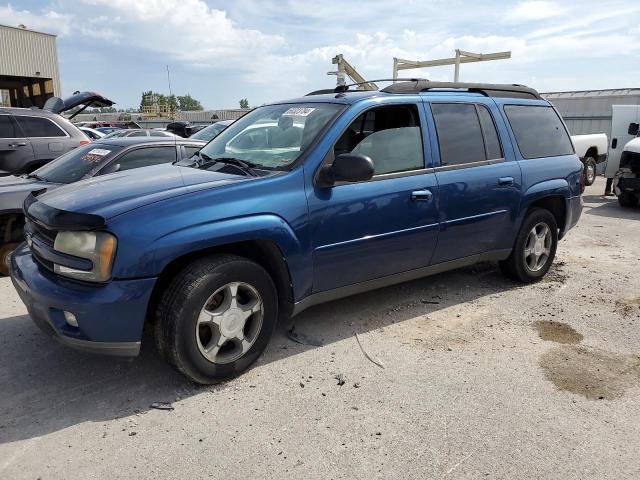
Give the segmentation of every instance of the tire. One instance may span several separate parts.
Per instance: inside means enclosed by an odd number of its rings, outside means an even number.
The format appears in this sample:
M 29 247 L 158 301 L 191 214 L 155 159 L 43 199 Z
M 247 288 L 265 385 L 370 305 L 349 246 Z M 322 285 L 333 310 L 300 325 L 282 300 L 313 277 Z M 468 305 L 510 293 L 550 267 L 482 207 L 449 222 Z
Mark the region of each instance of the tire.
M 638 197 L 633 192 L 624 191 L 617 197 L 620 206 L 625 208 L 630 207 L 634 207 L 638 205 Z
M 591 186 L 595 182 L 596 176 L 597 167 L 595 159 L 592 157 L 585 157 L 583 161 L 584 165 L 584 173 L 583 171 L 584 178 L 584 182 L 586 186 Z
M 546 275 L 554 259 L 558 241 L 558 228 L 555 218 L 548 210 L 541 208 L 534 208 L 528 214 L 524 220 L 515 242 L 514 247 L 509 257 L 500 263 L 501 270 L 508 277 L 524 283 L 531 283 L 539 280 Z M 540 243 L 534 241 L 535 249 L 531 242 L 534 228 L 539 233 L 545 232 L 545 236 L 541 239 Z M 535 262 L 533 261 L 538 254 L 540 255 Z M 530 255 L 526 255 L 526 251 L 531 251 Z
M 10 243 L 7 243 L 0 246 L 0 276 L 8 276 L 10 273 L 10 257 L 13 252 L 17 247 L 20 243 L 14 242 Z
M 276 327 L 278 315 L 278 300 L 276 288 L 269 274 L 258 264 L 245 258 L 232 255 L 215 255 L 193 262 L 180 271 L 164 290 L 156 312 L 154 337 L 157 349 L 163 358 L 180 372 L 199 384 L 211 384 L 237 376 L 249 368 L 265 349 Z

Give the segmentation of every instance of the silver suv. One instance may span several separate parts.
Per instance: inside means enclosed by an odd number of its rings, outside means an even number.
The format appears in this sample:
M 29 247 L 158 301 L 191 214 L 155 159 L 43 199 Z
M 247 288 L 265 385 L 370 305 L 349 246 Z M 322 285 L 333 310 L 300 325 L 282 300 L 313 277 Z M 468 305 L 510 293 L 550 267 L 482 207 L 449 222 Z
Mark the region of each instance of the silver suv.
M 93 92 L 82 92 L 63 100 L 54 97 L 48 100 L 43 109 L 11 108 L 0 108 L 0 176 L 15 174 L 29 173 L 61 155 L 79 146 L 90 142 L 86 135 L 60 114 L 73 108 L 83 105 L 84 107 L 76 113 L 89 106 L 111 106 L 113 102 Z

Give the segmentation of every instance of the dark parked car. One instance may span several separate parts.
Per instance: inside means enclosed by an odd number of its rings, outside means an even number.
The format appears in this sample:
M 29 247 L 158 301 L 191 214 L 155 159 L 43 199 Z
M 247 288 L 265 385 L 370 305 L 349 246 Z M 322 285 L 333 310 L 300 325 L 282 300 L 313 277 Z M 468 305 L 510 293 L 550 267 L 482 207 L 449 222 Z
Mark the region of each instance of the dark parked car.
M 57 157 L 81 145 L 89 143 L 88 137 L 69 121 L 59 114 L 79 106 L 112 106 L 113 102 L 94 92 L 82 92 L 74 95 L 64 100 L 56 97 L 50 98 L 42 109 L 8 108 L 0 108 L 0 176 L 12 174 L 20 174 L 30 172 L 47 163 Z
M 124 138 L 103 139 L 75 149 L 58 158 L 32 173 L 20 176 L 0 177 L 0 274 L 8 275 L 8 260 L 11 253 L 23 239 L 24 216 L 22 210 L 23 201 L 31 192 L 55 188 L 84 179 L 109 173 L 182 160 L 192 157 L 205 143 L 188 139 L 171 139 L 154 137 Z
M 181 165 L 162 165 L 74 184 L 47 193 L 30 195 L 25 202 L 27 242 L 11 256 L 11 277 L 35 324 L 67 345 L 89 351 L 128 356 L 138 355 L 145 322 L 149 322 L 159 353 L 178 370 L 196 382 L 209 383 L 240 374 L 256 360 L 267 345 L 279 318 L 298 314 L 312 305 L 483 261 L 498 261 L 506 275 L 523 283 L 540 280 L 552 266 L 558 242 L 577 222 L 582 212 L 583 168 L 560 116 L 535 90 L 521 86 L 410 81 L 396 83 L 380 91 L 334 91 L 258 107 L 233 123 L 198 153 L 199 161 Z
M 139 129 L 125 129 L 109 133 L 105 138 L 128 137 L 168 137 L 173 138 L 178 136 L 168 131 L 161 130 Z
M 202 129 L 192 134 L 189 138 L 193 139 L 202 140 L 207 142 L 210 141 L 217 136 L 229 126 L 233 123 L 233 120 L 223 120 L 217 122 Z

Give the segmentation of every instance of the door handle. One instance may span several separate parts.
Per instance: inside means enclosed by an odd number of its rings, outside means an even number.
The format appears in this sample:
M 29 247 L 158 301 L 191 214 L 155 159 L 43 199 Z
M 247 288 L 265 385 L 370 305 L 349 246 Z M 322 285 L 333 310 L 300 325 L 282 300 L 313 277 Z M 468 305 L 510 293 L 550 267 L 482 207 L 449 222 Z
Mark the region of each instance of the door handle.
M 17 143 L 12 143 L 8 144 L 8 147 L 14 148 L 17 147 L 26 146 L 26 143 L 24 142 L 19 142 Z
M 500 177 L 498 180 L 498 185 L 501 186 L 512 186 L 514 183 L 514 178 L 512 177 Z
M 411 200 L 414 201 L 429 201 L 432 199 L 433 195 L 431 191 L 427 189 L 422 189 L 424 190 L 419 190 L 411 192 Z

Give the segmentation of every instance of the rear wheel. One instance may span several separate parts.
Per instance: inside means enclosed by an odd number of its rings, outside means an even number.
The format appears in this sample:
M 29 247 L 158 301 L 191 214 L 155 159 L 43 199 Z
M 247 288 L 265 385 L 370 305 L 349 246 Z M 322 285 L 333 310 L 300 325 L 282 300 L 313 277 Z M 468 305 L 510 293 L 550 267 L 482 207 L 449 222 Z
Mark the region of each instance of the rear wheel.
M 10 259 L 11 255 L 15 250 L 20 243 L 6 243 L 0 247 L 0 276 L 8 276 L 10 273 Z
M 231 255 L 215 255 L 193 263 L 184 268 L 171 282 L 163 293 L 156 315 L 155 336 L 157 348 L 163 357 L 179 371 L 198 383 L 207 384 L 234 377 L 246 370 L 260 355 L 266 347 L 277 323 L 278 305 L 276 288 L 267 272 L 259 265 L 245 258 Z
M 584 180 L 586 186 L 590 186 L 595 182 L 596 176 L 596 162 L 594 158 L 590 157 L 585 157 L 583 161 L 584 165 Z
M 618 197 L 618 201 L 620 206 L 625 207 L 635 207 L 638 203 L 638 197 L 633 192 L 623 191 Z
M 523 223 L 510 256 L 504 261 L 500 262 L 501 270 L 509 277 L 522 282 L 529 283 L 539 280 L 548 272 L 556 253 L 558 238 L 558 230 L 555 218 L 547 209 L 535 208 L 530 211 Z

